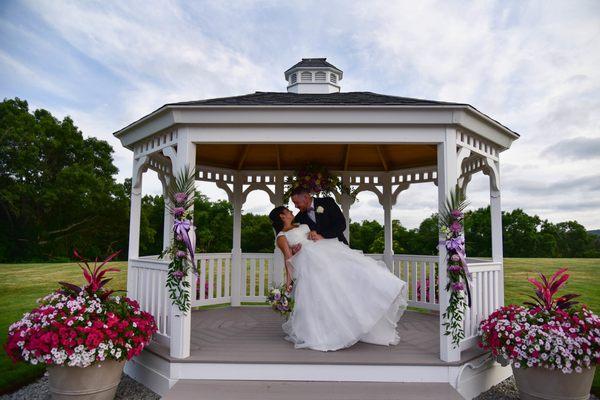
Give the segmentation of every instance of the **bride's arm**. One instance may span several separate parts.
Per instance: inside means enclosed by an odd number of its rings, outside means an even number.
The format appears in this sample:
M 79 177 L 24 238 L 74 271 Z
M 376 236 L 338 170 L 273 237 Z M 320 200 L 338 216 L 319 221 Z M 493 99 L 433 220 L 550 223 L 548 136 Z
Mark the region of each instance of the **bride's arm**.
M 286 270 L 286 287 L 288 287 L 288 291 L 290 289 L 292 273 L 292 267 L 288 261 L 293 255 L 286 237 L 284 236 L 279 236 L 276 242 L 278 246 L 282 252 L 284 256 L 284 262 Z

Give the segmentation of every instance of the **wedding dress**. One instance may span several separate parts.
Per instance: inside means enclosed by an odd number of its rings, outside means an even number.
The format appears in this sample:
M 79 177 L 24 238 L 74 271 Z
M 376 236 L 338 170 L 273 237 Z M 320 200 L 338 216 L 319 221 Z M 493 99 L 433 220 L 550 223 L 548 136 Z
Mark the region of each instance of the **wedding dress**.
M 280 233 L 276 236 L 284 235 L 291 246 L 301 243 L 301 250 L 290 259 L 293 269 L 294 286 L 291 294 L 294 299 L 294 308 L 287 321 L 283 323 L 282 327 L 286 335 L 285 339 L 294 343 L 295 348 L 307 348 L 323 351 L 332 351 L 351 346 L 358 341 L 381 345 L 396 345 L 401 340 L 396 330 L 397 323 L 407 307 L 407 284 L 391 273 L 384 263 L 373 259 L 339 241 L 337 238 L 314 241 L 308 239 L 309 227 L 305 223 L 296 228 Z

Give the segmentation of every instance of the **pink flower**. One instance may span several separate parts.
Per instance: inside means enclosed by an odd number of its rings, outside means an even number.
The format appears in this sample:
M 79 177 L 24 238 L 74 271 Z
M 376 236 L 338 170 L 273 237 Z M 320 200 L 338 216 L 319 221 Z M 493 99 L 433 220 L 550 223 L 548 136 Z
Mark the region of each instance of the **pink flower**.
M 173 276 L 177 279 L 180 280 L 182 279 L 184 275 L 183 271 L 178 270 L 178 271 L 173 272 Z
M 186 202 L 187 200 L 187 194 L 182 192 L 177 192 L 179 193 L 175 193 L 174 197 L 177 204 L 181 204 Z
M 179 250 L 176 253 L 176 257 L 180 258 L 184 258 L 188 255 L 187 254 L 185 251 Z
M 451 216 L 455 218 L 459 218 L 463 217 L 463 213 L 461 211 L 457 210 L 452 210 L 451 212 Z
M 460 291 L 464 290 L 464 283 L 462 282 L 453 282 L 451 286 L 451 289 L 454 291 Z
M 460 256 L 459 258 L 458 254 L 453 254 L 451 257 L 451 261 L 456 262 L 460 261 Z
M 185 210 L 185 208 L 181 207 L 176 207 L 173 209 L 173 213 L 175 217 L 179 217 L 184 214 Z
M 462 230 L 462 226 L 458 221 L 454 221 L 450 226 L 449 228 L 452 232 L 457 233 L 461 232 Z

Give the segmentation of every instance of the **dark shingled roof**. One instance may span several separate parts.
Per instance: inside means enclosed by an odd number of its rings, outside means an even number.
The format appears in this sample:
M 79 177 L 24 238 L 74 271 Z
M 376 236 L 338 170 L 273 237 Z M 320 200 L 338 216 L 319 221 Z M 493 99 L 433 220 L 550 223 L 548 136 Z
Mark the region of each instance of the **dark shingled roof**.
M 444 105 L 468 105 L 463 103 L 454 103 L 386 95 L 369 92 L 344 92 L 325 94 L 300 94 L 285 92 L 262 92 L 258 91 L 254 93 L 238 96 L 217 98 L 166 104 L 177 106 L 193 105 L 238 106 L 279 105 L 417 105 L 429 106 Z
M 328 67 L 333 68 L 339 71 L 342 71 L 325 60 L 327 58 L 302 58 L 302 60 L 285 71 L 286 73 L 291 70 L 298 67 L 307 67 L 311 68 L 318 67 Z

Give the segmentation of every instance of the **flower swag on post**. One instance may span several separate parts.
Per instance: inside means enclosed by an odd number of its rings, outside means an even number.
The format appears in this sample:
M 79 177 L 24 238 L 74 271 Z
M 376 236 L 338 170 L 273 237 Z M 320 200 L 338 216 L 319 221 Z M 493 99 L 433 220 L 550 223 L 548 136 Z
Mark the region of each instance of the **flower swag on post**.
M 194 259 L 195 243 L 195 228 L 193 224 L 193 207 L 195 195 L 195 172 L 186 167 L 171 183 L 168 189 L 169 203 L 168 208 L 174 219 L 173 228 L 173 235 L 170 246 L 159 255 L 161 259 L 168 254 L 171 260 L 169 265 L 166 285 L 169 291 L 170 300 L 184 313 L 190 310 L 190 282 L 186 279 L 190 270 L 197 275 L 197 267 Z
M 471 297 L 469 285 L 471 278 L 466 260 L 463 218 L 464 220 L 464 210 L 469 204 L 461 188 L 457 186 L 450 193 L 439 216 L 439 223 L 441 232 L 446 238 L 439 243 L 447 249 L 447 278 L 446 291 L 450 291 L 449 305 L 443 315 L 444 321 L 443 325 L 445 329 L 444 334 L 452 337 L 452 342 L 456 347 L 464 337 L 464 333 L 462 325 L 464 311 L 466 306 L 471 306 Z
M 295 189 L 301 187 L 307 190 L 312 194 L 319 195 L 330 195 L 333 193 L 345 194 L 356 200 L 356 194 L 347 186 L 343 184 L 340 178 L 330 173 L 327 168 L 311 163 L 302 168 L 294 171 L 292 177 L 287 177 L 286 184 L 288 187 L 283 196 L 284 203 L 288 202 L 292 194 Z

